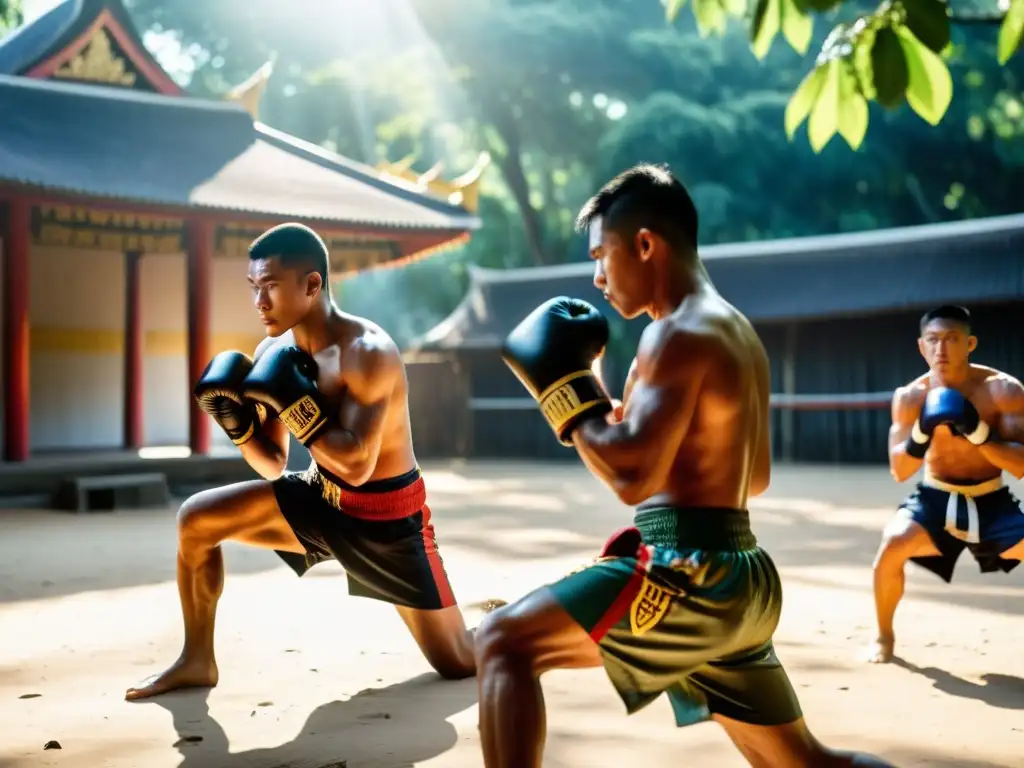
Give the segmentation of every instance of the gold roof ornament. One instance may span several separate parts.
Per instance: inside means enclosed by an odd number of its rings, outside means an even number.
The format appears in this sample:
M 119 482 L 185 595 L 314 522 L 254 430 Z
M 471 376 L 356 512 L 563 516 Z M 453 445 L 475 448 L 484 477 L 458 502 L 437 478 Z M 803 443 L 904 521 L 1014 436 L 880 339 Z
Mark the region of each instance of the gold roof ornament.
M 416 190 L 444 199 L 451 204 L 460 206 L 471 213 L 477 213 L 479 207 L 480 185 L 483 173 L 492 160 L 488 152 L 481 152 L 474 165 L 469 171 L 450 181 L 446 180 L 441 176 L 444 166 L 441 160 L 421 175 L 411 169 L 416 159 L 414 155 L 409 155 L 394 163 L 383 162 L 377 166 L 384 177 L 390 176 L 412 185 Z
M 128 87 L 132 87 L 136 81 L 136 74 L 126 70 L 125 60 L 114 53 L 109 35 L 103 27 L 97 27 L 84 48 L 73 58 L 54 72 L 55 78 L 73 79 Z
M 273 72 L 274 60 L 272 59 L 266 62 L 252 75 L 244 81 L 231 89 L 225 94 L 224 98 L 229 101 L 233 101 L 240 104 L 251 116 L 255 120 L 259 120 L 259 112 L 260 102 L 267 86 L 269 79 Z

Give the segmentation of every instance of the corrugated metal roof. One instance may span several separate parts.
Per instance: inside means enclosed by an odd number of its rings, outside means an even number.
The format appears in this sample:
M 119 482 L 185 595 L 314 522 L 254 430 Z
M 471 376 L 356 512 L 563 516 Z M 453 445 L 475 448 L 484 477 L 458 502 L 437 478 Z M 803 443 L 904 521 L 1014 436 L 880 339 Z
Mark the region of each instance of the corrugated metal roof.
M 274 218 L 296 218 L 376 228 L 451 231 L 454 235 L 479 226 L 479 220 L 462 209 L 372 177 L 370 170 L 328 153 L 317 154 L 294 138 L 254 124 L 249 114 L 236 104 L 170 97 L 93 85 L 47 82 L 0 75 L 0 181 L 92 197 L 169 206 L 183 206 L 249 213 Z
M 1024 214 L 850 234 L 702 247 L 701 256 L 710 277 L 722 295 L 755 322 L 773 322 L 871 314 L 953 302 L 966 303 L 1024 299 Z M 499 345 L 510 330 L 535 307 L 552 296 L 568 295 L 586 299 L 609 312 L 613 311 L 592 285 L 593 263 L 583 262 L 547 267 L 508 270 L 472 269 L 470 290 L 457 309 L 416 345 L 425 348 L 489 347 Z

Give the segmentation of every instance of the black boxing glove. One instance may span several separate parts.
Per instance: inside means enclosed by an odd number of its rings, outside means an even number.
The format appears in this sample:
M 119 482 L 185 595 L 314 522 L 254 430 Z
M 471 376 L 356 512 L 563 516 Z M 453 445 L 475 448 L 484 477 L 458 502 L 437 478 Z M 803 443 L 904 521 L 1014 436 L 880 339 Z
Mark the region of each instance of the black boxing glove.
M 226 351 L 214 356 L 195 385 L 194 394 L 199 408 L 216 420 L 235 445 L 242 445 L 253 437 L 257 425 L 263 421 L 265 413 L 256 403 L 244 397 L 241 392 L 243 381 L 252 369 L 253 361 L 245 354 L 235 351 Z
M 592 371 L 593 364 L 607 346 L 609 331 L 607 320 L 588 302 L 562 296 L 552 299 L 539 306 L 509 334 L 503 345 L 502 358 L 538 402 L 542 413 L 564 445 L 572 445 L 572 432 L 584 419 L 603 417 L 613 408 L 603 388 Z
M 319 392 L 316 382 L 318 367 L 311 355 L 293 346 L 275 345 L 268 350 L 254 365 L 242 384 L 242 395 L 263 405 L 280 419 L 294 436 L 304 445 L 310 445 L 324 433 L 328 424 L 326 403 Z

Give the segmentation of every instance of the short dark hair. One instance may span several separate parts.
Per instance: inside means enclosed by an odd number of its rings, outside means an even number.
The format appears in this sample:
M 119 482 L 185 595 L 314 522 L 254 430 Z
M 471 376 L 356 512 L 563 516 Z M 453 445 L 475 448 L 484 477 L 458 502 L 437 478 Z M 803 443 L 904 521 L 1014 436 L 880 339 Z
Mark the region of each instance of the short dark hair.
M 933 321 L 938 320 L 943 320 L 950 321 L 964 325 L 969 333 L 971 329 L 971 316 L 969 310 L 963 306 L 955 305 L 942 305 L 927 312 L 921 317 L 919 329 L 922 335 L 927 325 Z
M 666 165 L 639 164 L 621 173 L 603 186 L 582 208 L 576 220 L 576 229 L 581 232 L 586 231 L 595 218 L 602 217 L 604 227 L 630 238 L 640 228 L 648 228 L 676 247 L 688 247 L 695 252 L 698 235 L 698 215 L 692 199 L 683 184 L 677 180 Z
M 276 258 L 285 266 L 292 268 L 305 268 L 320 275 L 326 292 L 329 275 L 329 256 L 327 246 L 316 232 L 303 224 L 295 223 L 284 223 L 268 230 L 256 239 L 249 247 L 249 256 L 251 260 Z

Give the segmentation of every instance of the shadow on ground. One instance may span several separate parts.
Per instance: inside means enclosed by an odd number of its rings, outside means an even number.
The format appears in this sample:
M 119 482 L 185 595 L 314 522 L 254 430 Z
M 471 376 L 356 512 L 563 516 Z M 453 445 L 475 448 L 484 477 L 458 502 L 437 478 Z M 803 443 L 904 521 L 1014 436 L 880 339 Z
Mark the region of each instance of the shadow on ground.
M 457 547 L 486 552 L 496 565 L 567 557 L 582 563 L 598 553 L 609 534 L 630 521 L 633 513 L 576 463 L 479 462 L 426 467 L 427 488 L 441 551 Z M 78 516 L 39 511 L 0 514 L 0 603 L 174 581 L 176 535 L 173 509 Z M 784 579 L 816 585 L 815 577 L 805 572 L 818 566 L 859 568 L 864 580 L 823 586 L 870 590 L 870 565 L 885 519 L 912 487 L 893 483 L 883 468 L 783 467 L 776 469 L 769 493 L 751 503 L 755 533 L 783 571 Z M 991 592 L 990 586 L 1019 587 L 1024 568 L 978 580 L 974 560 L 965 552 L 960 561 L 954 590 L 941 583 L 912 584 L 908 594 L 913 598 L 1013 614 L 1024 613 L 1024 601 Z M 228 577 L 283 567 L 274 554 L 236 544 L 226 547 Z M 47 578 L 39 582 L 29 576 L 41 551 L 49 562 Z M 86 548 L 93 557 L 77 557 Z M 786 574 L 786 569 L 799 569 L 803 572 Z
M 182 758 L 178 768 L 278 768 L 295 765 L 319 768 L 342 768 L 346 765 L 386 765 L 390 768 L 408 768 L 444 753 L 454 746 L 458 738 L 456 730 L 446 719 L 474 705 L 477 700 L 476 680 L 446 681 L 431 673 L 379 689 L 365 689 L 348 700 L 325 703 L 312 712 L 301 730 L 292 741 L 275 747 L 231 753 L 230 737 L 209 712 L 207 690 L 179 691 L 136 706 L 161 706 L 170 712 L 177 735 L 175 746 Z
M 946 671 L 933 667 L 921 667 L 896 656 L 892 663 L 909 671 L 932 680 L 935 689 L 949 695 L 978 700 L 993 707 L 1015 710 L 1024 710 L 1024 679 L 1015 676 L 996 673 L 981 674 L 981 684 L 958 677 Z

